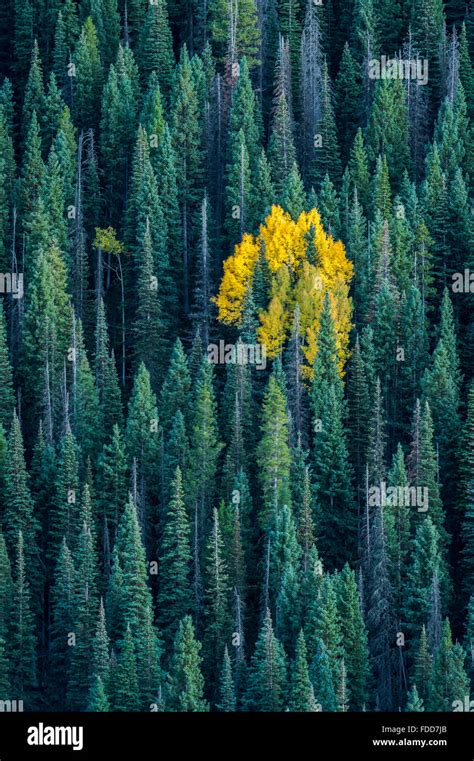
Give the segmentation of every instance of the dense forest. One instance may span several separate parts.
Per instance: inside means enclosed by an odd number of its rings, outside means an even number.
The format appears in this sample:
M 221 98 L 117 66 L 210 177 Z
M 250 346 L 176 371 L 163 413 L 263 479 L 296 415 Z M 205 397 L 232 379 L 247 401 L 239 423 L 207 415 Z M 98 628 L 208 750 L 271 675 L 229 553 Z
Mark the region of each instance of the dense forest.
M 0 22 L 0 701 L 22 700 L 25 711 L 468 711 L 474 667 L 474 0 L 129 0 L 1 0 Z

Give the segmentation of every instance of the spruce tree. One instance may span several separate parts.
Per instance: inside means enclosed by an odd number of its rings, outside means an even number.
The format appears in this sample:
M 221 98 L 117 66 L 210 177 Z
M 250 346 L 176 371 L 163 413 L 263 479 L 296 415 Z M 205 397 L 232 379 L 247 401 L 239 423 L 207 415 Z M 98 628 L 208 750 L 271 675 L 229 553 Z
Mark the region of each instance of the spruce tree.
M 227 646 L 226 644 L 224 652 L 220 683 L 219 702 L 217 705 L 218 710 L 222 712 L 235 712 L 236 708 L 236 700 L 231 661 L 229 655 Z
M 201 643 L 196 640 L 191 616 L 186 616 L 180 621 L 174 644 L 174 650 L 170 665 L 168 692 L 168 704 L 170 709 L 179 712 L 206 712 L 210 709 L 204 697 L 204 681 L 201 671 Z
M 171 31 L 169 27 L 166 1 L 159 0 L 149 4 L 143 26 L 140 31 L 140 36 L 138 52 L 138 60 L 143 81 L 147 82 L 152 72 L 156 72 L 159 85 L 165 97 L 169 95 L 171 89 L 174 60 Z
M 288 710 L 292 712 L 311 712 L 315 710 L 314 705 L 314 694 L 309 675 L 306 647 L 303 631 L 301 630 L 297 639 L 294 664 L 291 676 L 291 681 L 288 705 Z
M 90 690 L 87 710 L 91 712 L 107 712 L 110 710 L 110 706 L 105 689 L 104 684 L 100 676 L 97 676 Z
M 284 710 L 284 697 L 286 686 L 286 662 L 283 648 L 275 636 L 269 609 L 267 610 L 259 634 L 249 668 L 246 699 L 247 710 L 254 711 L 279 712 Z
M 257 454 L 264 497 L 264 509 L 260 518 L 262 527 L 268 526 L 272 516 L 285 502 L 288 498 L 290 467 L 290 452 L 288 444 L 288 422 L 285 397 L 281 388 L 272 374 L 269 380 L 263 404 L 262 427 L 261 425 L 262 436 L 258 448 Z
M 160 625 L 167 642 L 173 641 L 180 620 L 190 613 L 192 609 L 192 594 L 190 576 L 191 564 L 190 529 L 184 502 L 182 471 L 178 465 L 171 486 L 171 497 L 166 516 L 162 541 L 161 543 L 159 605 L 158 604 Z
M 33 693 L 34 689 L 37 685 L 37 660 L 36 649 L 37 643 L 30 588 L 27 572 L 28 567 L 25 559 L 23 534 L 21 528 L 18 533 L 17 545 L 15 549 L 15 568 L 12 613 L 10 624 L 9 644 L 10 660 L 10 681 L 13 694 L 24 701 L 27 706 L 32 705 Z

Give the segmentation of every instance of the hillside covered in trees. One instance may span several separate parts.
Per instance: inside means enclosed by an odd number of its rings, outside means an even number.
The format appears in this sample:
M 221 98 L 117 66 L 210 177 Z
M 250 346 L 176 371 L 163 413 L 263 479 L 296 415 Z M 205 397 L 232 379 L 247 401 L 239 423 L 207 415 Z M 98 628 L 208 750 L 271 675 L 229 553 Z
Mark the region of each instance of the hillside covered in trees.
M 474 686 L 474 0 L 103 0 L 1 0 L 0 22 L 0 701 L 23 700 L 25 711 L 463 711 Z

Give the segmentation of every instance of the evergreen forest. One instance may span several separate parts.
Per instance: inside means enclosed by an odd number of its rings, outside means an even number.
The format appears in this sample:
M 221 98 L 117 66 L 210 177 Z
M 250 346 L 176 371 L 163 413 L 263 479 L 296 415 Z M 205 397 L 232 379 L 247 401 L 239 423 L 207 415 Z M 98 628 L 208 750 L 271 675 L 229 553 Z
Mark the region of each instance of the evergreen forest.
M 461 711 L 474 693 L 474 0 L 0 0 L 0 702 L 23 701 L 24 711 L 245 712 Z

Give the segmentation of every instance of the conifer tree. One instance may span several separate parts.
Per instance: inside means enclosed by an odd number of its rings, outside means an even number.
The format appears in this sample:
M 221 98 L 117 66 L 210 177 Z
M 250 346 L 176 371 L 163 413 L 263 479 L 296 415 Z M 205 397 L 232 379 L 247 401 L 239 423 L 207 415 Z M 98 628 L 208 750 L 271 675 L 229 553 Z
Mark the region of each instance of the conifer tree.
M 423 699 L 419 696 L 416 685 L 414 685 L 409 692 L 407 697 L 406 712 L 423 712 L 424 708 Z
M 2 700 L 10 700 L 9 696 L 11 695 L 11 689 L 9 675 L 9 665 L 7 653 L 5 651 L 5 639 L 0 636 L 0 695 Z
M 417 690 L 421 699 L 426 701 L 428 694 L 429 687 L 431 679 L 432 665 L 432 657 L 429 648 L 427 634 L 425 624 L 423 624 L 415 657 L 414 666 L 414 681 L 417 686 Z
M 161 628 L 167 640 L 172 641 L 176 633 L 179 621 L 192 611 L 192 594 L 190 576 L 191 564 L 190 529 L 184 502 L 182 471 L 178 465 L 171 486 L 171 498 L 166 517 L 161 547 L 161 564 L 159 602 L 159 615 Z
M 84 710 L 92 683 L 94 675 L 90 656 L 93 644 L 97 617 L 97 560 L 93 530 L 92 517 L 87 509 L 91 505 L 86 501 L 82 529 L 78 538 L 74 556 L 76 572 L 75 585 L 75 596 L 76 608 L 74 614 L 74 646 L 71 659 L 71 669 L 68 684 L 67 698 L 69 706 L 76 710 Z
M 199 104 L 188 53 L 184 46 L 175 79 L 174 104 L 171 126 L 173 147 L 176 159 L 176 166 L 178 190 L 178 198 L 181 216 L 182 232 L 183 274 L 183 284 L 182 295 L 184 312 L 188 315 L 190 302 L 190 260 L 191 242 L 193 238 L 192 219 L 198 202 L 201 196 L 199 187 L 201 180 L 202 165 L 201 156 L 201 135 L 198 110 Z
M 426 516 L 417 529 L 413 546 L 413 559 L 408 571 L 405 604 L 406 629 L 416 637 L 422 626 L 427 625 L 431 600 L 431 593 L 433 574 L 442 575 L 441 562 L 439 546 L 439 536 L 430 516 Z
M 149 370 L 152 387 L 157 389 L 160 375 L 160 369 L 162 364 L 163 344 L 160 297 L 158 280 L 154 273 L 152 241 L 149 219 L 147 224 L 143 240 L 137 283 L 138 299 L 138 306 L 135 319 L 134 328 L 135 339 L 134 348 L 137 366 L 144 362 Z
M 137 711 L 139 708 L 139 699 L 137 675 L 137 665 L 134 645 L 134 641 L 132 636 L 130 623 L 128 622 L 124 638 L 122 642 L 115 675 L 114 696 L 114 709 L 117 711 Z
M 147 82 L 152 72 L 156 72 L 159 85 L 164 95 L 168 97 L 171 88 L 174 63 L 171 32 L 169 27 L 166 3 L 162 0 L 150 4 L 147 10 L 143 26 L 140 31 L 140 37 L 138 53 L 138 59 L 143 81 Z
M 186 616 L 180 621 L 174 644 L 174 652 L 171 660 L 168 690 L 170 709 L 181 712 L 206 712 L 210 709 L 204 697 L 204 681 L 201 671 L 201 644 L 196 640 L 191 616 Z
M 92 19 L 88 17 L 85 21 L 74 52 L 75 75 L 74 82 L 74 112 L 79 126 L 83 128 L 96 127 L 98 123 L 98 116 L 100 112 L 100 101 L 103 78 L 97 33 Z
M 211 522 L 211 507 L 216 488 L 216 473 L 219 455 L 223 446 L 219 439 L 217 420 L 215 396 L 213 385 L 212 366 L 204 359 L 195 386 L 195 405 L 190 443 L 190 496 L 191 504 L 197 509 L 199 540 L 200 545 L 204 542 L 204 536 Z
M 224 651 L 223 662 L 221 673 L 220 687 L 219 702 L 217 706 L 218 710 L 222 712 L 234 712 L 236 709 L 236 700 L 234 683 L 232 673 L 232 666 L 228 651 L 227 644 Z
M 10 562 L 3 534 L 0 529 L 0 636 L 6 643 L 13 601 L 13 586 Z
M 348 683 L 350 687 L 350 706 L 352 710 L 361 710 L 367 704 L 369 675 L 370 671 L 367 641 L 367 634 L 362 613 L 360 599 L 354 572 L 346 564 L 340 573 L 337 582 L 338 604 L 344 654 L 344 661 Z
M 131 464 L 136 460 L 136 499 L 138 503 L 140 522 L 147 538 L 151 516 L 153 494 L 156 492 L 160 435 L 156 398 L 151 386 L 150 373 L 142 362 L 136 372 L 132 393 L 129 404 L 126 432 L 127 453 Z
M 288 422 L 285 397 L 281 388 L 272 374 L 269 380 L 263 406 L 262 424 L 261 428 L 262 434 L 257 454 L 265 503 L 263 513 L 260 518 L 262 526 L 268 526 L 272 516 L 285 502 L 288 498 L 290 467 L 290 452 L 288 442 Z
M 359 126 L 360 119 L 362 88 L 361 88 L 359 67 L 353 56 L 348 43 L 346 42 L 344 48 L 335 85 L 336 103 L 336 122 L 338 129 L 339 144 L 341 149 L 341 159 L 344 165 L 349 158 L 350 151 Z M 350 130 L 343 126 L 350 123 Z
M 249 668 L 246 704 L 251 711 L 264 711 L 279 712 L 284 709 L 284 694 L 286 686 L 286 662 L 283 648 L 275 636 L 269 610 L 267 610 L 259 634 Z
M 451 711 L 455 706 L 455 701 L 464 701 L 469 694 L 469 682 L 464 667 L 465 653 L 459 643 L 453 644 L 449 619 L 445 619 L 443 626 L 442 638 L 434 659 L 433 669 L 428 700 L 428 709 L 435 711 Z
M 6 429 L 8 428 L 12 420 L 14 404 L 12 369 L 10 364 L 7 340 L 5 315 L 3 305 L 0 309 L 0 421 Z
M 229 56 L 232 64 L 245 56 L 251 67 L 255 67 L 259 60 L 260 38 L 260 26 L 258 22 L 258 4 L 253 0 L 232 0 L 231 4 L 224 0 L 212 0 L 209 4 L 209 29 L 213 48 L 218 59 L 224 60 Z
M 107 684 L 109 675 L 110 664 L 109 641 L 106 624 L 106 616 L 102 597 L 100 601 L 98 620 L 93 643 L 93 672 L 96 678 L 101 680 L 103 685 Z
M 109 700 L 108 700 L 103 682 L 100 676 L 97 676 L 89 692 L 89 700 L 87 710 L 91 712 L 108 712 L 110 708 Z
M 325 644 L 319 637 L 316 644 L 316 651 L 310 667 L 310 674 L 312 682 L 314 686 L 315 697 L 322 711 L 337 711 L 337 702 L 329 656 Z
M 16 557 L 12 613 L 10 624 L 9 644 L 10 648 L 10 681 L 13 694 L 17 695 L 28 705 L 33 696 L 32 692 L 37 685 L 36 638 L 35 623 L 32 608 L 30 585 L 28 579 L 24 548 L 24 540 L 22 531 L 20 528 L 15 553 Z
M 276 189 L 277 195 L 281 197 L 293 166 L 296 160 L 296 152 L 294 144 L 292 120 L 288 105 L 287 98 L 283 89 L 279 96 L 276 107 L 268 147 L 268 157 L 271 168 L 272 180 Z
M 292 671 L 288 709 L 292 712 L 310 712 L 315 710 L 314 705 L 314 694 L 309 675 L 307 659 L 306 646 L 303 631 L 301 630 L 298 636 L 296 645 L 294 666 Z
M 344 560 L 352 556 L 354 549 L 356 522 L 351 484 L 351 476 L 344 425 L 344 403 L 342 397 L 342 384 L 339 376 L 334 328 L 329 297 L 326 296 L 320 322 L 318 337 L 318 350 L 314 366 L 313 397 L 314 429 L 315 433 L 314 448 L 314 471 L 317 494 L 318 513 L 317 518 L 319 541 L 329 566 L 338 566 L 340 558 Z
M 466 572 L 466 589 L 470 590 L 474 569 L 474 510 L 473 499 L 474 459 L 474 385 L 469 386 L 467 405 L 467 417 L 464 427 L 462 439 L 462 447 L 460 451 L 460 485 L 461 501 L 464 517 L 462 527 L 464 565 Z
M 5 491 L 4 532 L 6 541 L 10 556 L 13 561 L 18 545 L 18 533 L 22 532 L 24 560 L 35 575 L 39 572 L 37 565 L 37 547 L 36 540 L 38 529 L 38 525 L 34 510 L 34 506 L 30 489 L 30 478 L 26 466 L 24 454 L 23 438 L 19 420 L 15 411 L 8 440 L 8 446 L 4 487 Z
M 76 575 L 73 558 L 64 538 L 58 556 L 51 592 L 51 605 L 52 611 L 49 671 L 50 690 L 55 690 L 63 697 L 66 692 L 69 678 L 72 650 L 70 637 L 74 630 L 74 620 L 76 613 L 76 587 L 75 583 Z M 54 701 L 58 706 L 60 701 Z

